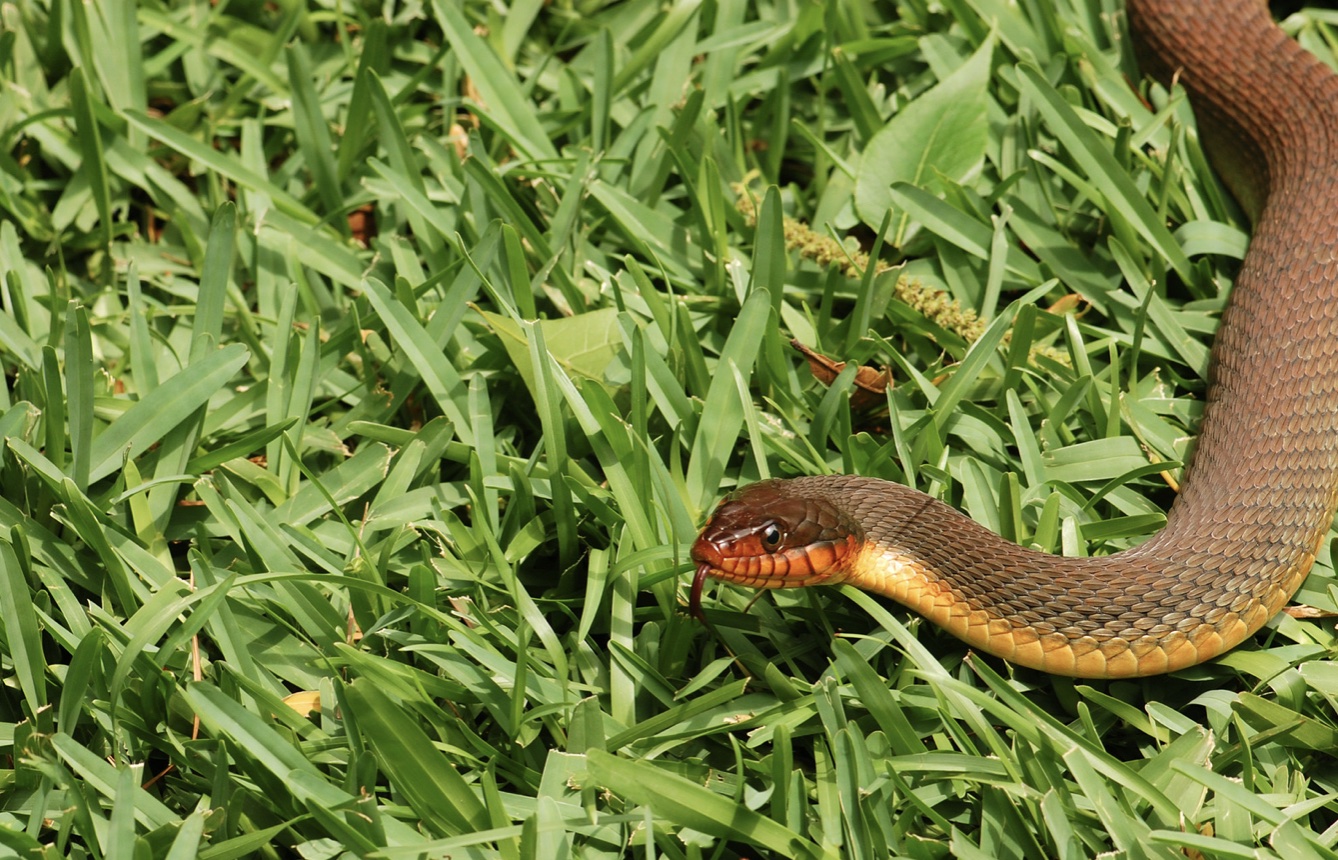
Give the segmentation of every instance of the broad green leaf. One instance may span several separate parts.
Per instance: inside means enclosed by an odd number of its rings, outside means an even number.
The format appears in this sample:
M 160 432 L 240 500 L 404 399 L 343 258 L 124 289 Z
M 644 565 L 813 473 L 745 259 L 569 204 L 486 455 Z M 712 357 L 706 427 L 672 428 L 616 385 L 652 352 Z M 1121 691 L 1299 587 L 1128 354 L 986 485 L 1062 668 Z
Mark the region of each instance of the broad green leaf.
M 381 766 L 396 788 L 425 823 L 442 835 L 462 833 L 481 828 L 487 824 L 486 812 L 475 790 L 459 776 L 454 766 L 442 755 L 433 753 L 433 743 L 401 704 L 390 699 L 372 683 L 365 681 L 349 685 L 344 692 L 345 701 L 364 736 L 368 738 Z
M 485 40 L 476 34 L 459 7 L 442 0 L 434 0 L 433 8 L 443 32 L 458 56 L 458 60 L 470 74 L 481 95 L 481 109 L 486 117 L 500 128 L 528 159 L 537 160 L 557 158 L 557 152 L 539 119 L 534 106 L 525 96 L 511 70 L 507 68 Z
M 22 567 L 13 547 L 9 543 L 0 541 L 0 624 L 2 624 L 8 660 L 16 676 L 30 715 L 34 715 L 48 704 L 45 666 L 37 621 Z
M 191 416 L 223 387 L 248 360 L 251 354 L 243 345 L 234 343 L 219 350 L 206 362 L 200 362 L 179 372 L 133 404 L 94 439 L 89 480 L 95 482 L 111 474 L 125 458 L 133 458 L 163 437 L 166 433 Z
M 614 308 L 605 308 L 571 317 L 540 320 L 535 323 L 541 328 L 549 353 L 561 368 L 575 381 L 584 379 L 597 383 L 613 394 L 619 388 L 610 382 L 606 373 L 612 360 L 622 348 L 623 337 L 618 324 L 618 311 Z M 535 391 L 535 376 L 529 354 L 528 342 L 521 326 L 508 317 L 493 312 L 479 310 L 489 327 L 498 337 L 530 392 Z
M 657 815 L 719 838 L 739 841 L 758 846 L 779 856 L 816 859 L 837 856 L 831 851 L 825 851 L 801 835 L 723 796 L 645 761 L 631 761 L 596 750 L 587 753 L 591 778 L 598 785 L 624 797 L 636 804 L 647 806 Z
M 932 192 L 940 190 L 942 178 L 961 182 L 981 167 L 989 137 L 989 127 L 986 120 L 989 97 L 987 91 L 995 42 L 989 39 L 953 73 L 902 109 L 870 140 L 863 153 L 855 185 L 855 206 L 864 223 L 875 228 L 882 223 L 888 210 L 895 208 L 889 189 L 900 181 Z M 901 246 L 910 236 L 911 217 L 901 213 L 893 219 L 888 239 L 894 246 Z

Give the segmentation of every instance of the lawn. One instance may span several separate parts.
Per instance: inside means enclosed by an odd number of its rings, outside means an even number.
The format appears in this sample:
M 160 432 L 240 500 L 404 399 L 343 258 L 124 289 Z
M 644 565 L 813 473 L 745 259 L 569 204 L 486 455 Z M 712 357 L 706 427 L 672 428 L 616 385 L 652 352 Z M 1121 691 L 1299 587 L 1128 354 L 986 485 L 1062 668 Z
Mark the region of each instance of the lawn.
M 0 5 L 0 438 L 0 854 L 31 857 L 871 858 L 1338 858 L 1338 682 L 1332 622 L 1281 616 L 1244 648 L 1173 677 L 1074 683 L 986 659 L 892 604 L 851 589 L 705 590 L 706 627 L 686 614 L 692 537 L 722 492 L 763 477 L 850 471 L 898 480 L 946 500 L 1009 539 L 1060 553 L 1109 553 L 1141 542 L 1163 524 L 1200 412 L 1209 344 L 1249 227 L 1207 166 L 1185 98 L 1139 82 L 1117 0 L 913 0 L 836 3 L 677 0 L 347 3 L 39 1 Z M 1338 16 L 1314 11 L 1287 19 L 1288 30 L 1332 64 Z M 1328 546 L 1296 601 L 1331 613 L 1338 593 Z M 817 378 L 791 339 L 844 366 Z

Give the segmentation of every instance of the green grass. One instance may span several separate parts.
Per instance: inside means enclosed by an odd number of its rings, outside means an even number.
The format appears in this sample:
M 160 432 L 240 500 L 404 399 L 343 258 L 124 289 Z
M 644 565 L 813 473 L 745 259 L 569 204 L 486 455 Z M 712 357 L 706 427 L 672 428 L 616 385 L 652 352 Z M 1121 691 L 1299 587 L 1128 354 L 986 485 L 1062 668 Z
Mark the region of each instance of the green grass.
M 714 585 L 705 599 L 714 634 L 686 616 L 687 546 L 720 493 L 763 476 L 853 471 L 900 480 L 951 502 L 1010 539 L 1069 554 L 1117 551 L 1159 528 L 1199 413 L 1208 346 L 1247 228 L 1205 165 L 1187 104 L 1155 88 L 1143 103 L 1116 0 L 903 0 L 897 4 L 678 2 L 349 4 L 37 2 L 0 7 L 0 358 L 0 853 L 50 857 L 606 857 L 1321 858 L 1338 856 L 1338 680 L 1331 623 L 1282 618 L 1238 652 L 1170 678 L 1083 684 L 1018 670 L 979 656 L 896 607 L 853 590 L 753 593 Z M 851 413 L 850 371 L 826 389 L 787 344 L 792 336 L 835 358 L 895 367 L 886 413 Z M 1288 25 L 1330 63 L 1336 18 L 1318 12 Z M 1327 548 L 1298 600 L 1335 611 L 1335 579 Z M 830 240 L 823 263 L 786 247 L 804 224 Z M 894 267 L 846 268 L 862 249 Z

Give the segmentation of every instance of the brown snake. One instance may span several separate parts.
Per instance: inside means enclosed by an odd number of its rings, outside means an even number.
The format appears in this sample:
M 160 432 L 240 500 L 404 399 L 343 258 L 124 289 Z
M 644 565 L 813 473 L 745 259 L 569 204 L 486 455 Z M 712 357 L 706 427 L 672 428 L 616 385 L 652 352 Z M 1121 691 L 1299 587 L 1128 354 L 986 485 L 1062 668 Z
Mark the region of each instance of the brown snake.
M 1163 530 L 1138 547 L 1105 557 L 1069 558 L 1032 551 L 1004 540 L 946 505 L 900 484 L 845 475 L 760 482 L 732 494 L 720 504 L 691 550 L 698 567 L 694 601 L 705 576 L 763 588 L 844 583 L 896 599 L 982 651 L 1046 672 L 1083 677 L 1125 677 L 1173 671 L 1218 656 L 1248 637 L 1278 612 L 1307 576 L 1338 502 L 1338 76 L 1284 35 L 1258 0 L 1128 0 L 1130 30 L 1145 68 L 1165 82 L 1175 73 L 1188 92 L 1214 162 L 1254 221 L 1253 236 L 1214 343 L 1207 396 L 1196 452 Z

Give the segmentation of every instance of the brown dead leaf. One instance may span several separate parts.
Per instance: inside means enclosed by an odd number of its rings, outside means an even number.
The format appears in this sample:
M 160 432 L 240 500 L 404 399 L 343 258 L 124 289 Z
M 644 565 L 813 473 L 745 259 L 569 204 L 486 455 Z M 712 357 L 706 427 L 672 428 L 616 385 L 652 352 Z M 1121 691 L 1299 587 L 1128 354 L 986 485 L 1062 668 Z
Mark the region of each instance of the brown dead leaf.
M 447 139 L 450 144 L 454 149 L 458 158 L 463 161 L 468 156 L 469 138 L 469 133 L 458 121 L 450 126 Z
M 370 246 L 371 240 L 378 234 L 375 207 L 370 203 L 351 211 L 348 215 L 349 228 L 353 238 L 365 248 Z
M 852 409 L 860 410 L 873 407 L 885 401 L 886 391 L 892 383 L 890 368 L 878 369 L 868 366 L 860 366 L 855 375 L 855 387 L 851 394 L 850 401 Z M 796 339 L 791 341 L 791 345 L 807 358 L 812 375 L 825 385 L 830 386 L 848 364 L 817 353 Z
M 1084 299 L 1078 294 L 1071 293 L 1061 297 L 1052 304 L 1047 310 L 1051 313 L 1057 315 L 1063 315 L 1077 312 L 1084 303 Z
M 300 691 L 286 696 L 282 701 L 303 717 L 308 717 L 321 710 L 320 693 L 317 691 Z
M 477 627 L 478 623 L 472 617 L 474 607 L 472 599 L 465 597 L 453 597 L 448 598 L 452 606 L 453 614 L 460 618 L 468 627 L 473 628 Z
M 463 81 L 463 89 L 465 97 L 481 107 L 486 108 L 486 103 L 476 86 L 470 77 L 466 76 Z
M 1312 620 L 1338 617 L 1338 612 L 1330 611 L 1307 605 L 1297 605 L 1284 608 L 1284 612 L 1294 618 L 1305 620 Z

